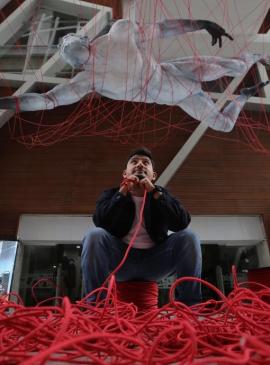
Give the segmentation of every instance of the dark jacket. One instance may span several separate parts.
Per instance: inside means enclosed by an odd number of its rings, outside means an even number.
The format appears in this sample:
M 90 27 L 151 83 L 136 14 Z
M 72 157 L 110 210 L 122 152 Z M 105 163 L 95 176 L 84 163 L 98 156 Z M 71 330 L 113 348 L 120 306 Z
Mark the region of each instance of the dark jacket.
M 170 195 L 166 189 L 162 188 L 163 193 L 158 199 L 154 199 L 151 192 L 147 194 L 144 210 L 145 227 L 151 239 L 156 243 L 162 243 L 168 236 L 168 230 L 176 232 L 187 227 L 191 220 L 190 215 L 180 203 L 177 199 Z M 135 214 L 135 205 L 129 192 L 126 196 L 119 192 L 119 188 L 113 188 L 103 192 L 103 193 L 97 202 L 96 210 L 93 219 L 96 226 L 105 229 L 113 235 L 119 238 L 124 237 L 129 231 L 131 229 Z

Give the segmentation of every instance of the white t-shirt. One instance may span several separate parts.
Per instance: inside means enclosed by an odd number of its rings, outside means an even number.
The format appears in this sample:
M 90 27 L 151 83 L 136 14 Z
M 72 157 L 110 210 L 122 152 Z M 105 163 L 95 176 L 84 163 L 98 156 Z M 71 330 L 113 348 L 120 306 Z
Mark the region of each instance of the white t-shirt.
M 147 249 L 154 246 L 154 242 L 151 239 L 146 230 L 145 225 L 144 218 L 143 218 L 141 226 L 139 230 L 136 238 L 132 247 L 142 249 Z M 142 203 L 143 201 L 143 197 L 132 196 L 132 198 L 135 204 L 135 215 L 133 223 L 131 228 L 127 235 L 122 239 L 125 243 L 129 244 L 132 237 L 135 231 L 137 225 L 139 221 L 140 212 Z

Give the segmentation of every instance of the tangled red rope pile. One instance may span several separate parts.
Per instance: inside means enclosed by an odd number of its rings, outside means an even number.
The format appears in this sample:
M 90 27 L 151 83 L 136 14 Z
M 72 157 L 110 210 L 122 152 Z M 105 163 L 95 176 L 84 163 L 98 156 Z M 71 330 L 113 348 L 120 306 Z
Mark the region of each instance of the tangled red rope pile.
M 9 297 L 0 297 L 0 365 L 42 365 L 78 364 L 153 365 L 173 364 L 198 365 L 227 365 L 231 364 L 264 365 L 270 364 L 270 288 L 253 282 L 254 290 L 250 290 L 251 283 L 239 285 L 233 268 L 234 290 L 227 297 L 214 286 L 202 279 L 187 277 L 176 280 L 171 289 L 169 303 L 161 308 L 156 307 L 157 288 L 151 283 L 141 283 L 140 290 L 146 293 L 150 288 L 151 294 L 145 298 L 138 290 L 138 283 L 128 284 L 132 286 L 138 307 L 132 303 L 127 303 L 119 299 L 115 279 L 115 274 L 123 264 L 132 246 L 141 223 L 146 195 L 145 191 L 138 224 L 123 259 L 102 286 L 75 304 L 71 304 L 68 298 L 53 298 L 59 305 L 48 305 L 49 301 L 44 301 L 33 307 L 26 307 L 21 303 L 17 304 L 9 300 Z M 181 285 L 185 280 L 198 281 L 208 286 L 219 295 L 220 300 L 212 300 L 189 307 L 179 302 L 174 301 L 174 292 L 177 285 Z M 96 303 L 89 303 L 88 299 L 95 291 L 100 299 L 102 290 L 107 292 L 106 300 L 97 299 Z M 131 297 L 125 297 L 124 300 L 132 301 Z
M 235 282 L 235 288 L 227 298 L 214 286 L 200 279 L 192 278 L 182 278 L 176 281 L 170 291 L 170 302 L 163 307 L 141 314 L 134 304 L 125 303 L 117 299 L 115 280 L 112 275 L 107 289 L 107 298 L 96 305 L 89 304 L 84 300 L 72 305 L 67 297 L 62 298 L 59 306 L 50 306 L 43 302 L 43 306 L 27 307 L 21 304 L 16 304 L 2 297 L 0 304 L 0 364 L 38 365 L 43 364 L 174 364 L 222 365 L 233 364 L 263 365 L 270 364 L 270 306 L 265 300 L 270 298 L 270 288 L 257 284 L 255 291 Z M 175 287 L 186 280 L 199 280 L 220 295 L 220 301 L 213 300 L 189 307 L 173 299 Z

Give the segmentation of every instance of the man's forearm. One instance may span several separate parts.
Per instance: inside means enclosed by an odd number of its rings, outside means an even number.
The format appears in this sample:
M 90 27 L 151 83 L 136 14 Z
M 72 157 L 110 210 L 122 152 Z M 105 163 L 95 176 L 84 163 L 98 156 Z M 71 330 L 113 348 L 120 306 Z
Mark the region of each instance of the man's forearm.
M 190 220 L 190 215 L 188 211 L 182 206 L 180 202 L 165 191 L 164 191 L 162 195 L 159 199 L 155 200 L 155 211 L 162 216 L 167 219 L 169 228 L 170 230 L 175 231 L 185 228 L 189 224 Z

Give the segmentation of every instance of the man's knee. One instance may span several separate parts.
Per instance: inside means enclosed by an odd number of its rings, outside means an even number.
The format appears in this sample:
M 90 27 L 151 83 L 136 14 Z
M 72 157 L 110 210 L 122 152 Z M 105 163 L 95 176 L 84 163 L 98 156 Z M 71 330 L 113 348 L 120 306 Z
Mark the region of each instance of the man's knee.
M 192 230 L 188 228 L 185 229 L 174 233 L 178 238 L 179 236 L 179 239 L 183 240 L 196 244 L 200 244 L 200 240 L 197 234 Z
M 176 240 L 180 240 L 178 241 L 182 243 L 178 246 L 182 250 L 184 245 L 185 249 L 196 254 L 198 255 L 196 256 L 201 256 L 201 245 L 200 240 L 197 234 L 192 230 L 188 228 L 181 231 L 175 232 L 176 238 Z
M 86 251 L 90 251 L 93 255 L 95 251 L 99 250 L 103 246 L 107 239 L 109 234 L 105 229 L 99 227 L 95 227 L 95 228 L 89 230 L 86 234 L 82 241 L 83 250 L 82 253 L 83 257 Z
M 95 228 L 89 230 L 85 235 L 83 239 L 83 244 L 85 244 L 85 242 L 96 242 L 98 241 L 107 235 L 109 233 L 104 229 L 99 227 L 95 227 Z

